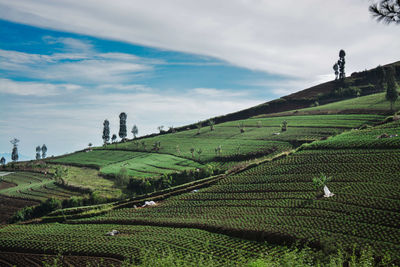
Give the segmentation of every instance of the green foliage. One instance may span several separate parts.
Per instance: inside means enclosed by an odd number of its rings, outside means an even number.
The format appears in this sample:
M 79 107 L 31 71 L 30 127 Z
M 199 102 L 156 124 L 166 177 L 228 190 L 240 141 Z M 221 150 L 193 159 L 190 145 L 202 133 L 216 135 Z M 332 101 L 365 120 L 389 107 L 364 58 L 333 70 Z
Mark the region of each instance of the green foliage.
M 131 131 L 131 132 L 133 135 L 134 140 L 138 134 L 138 127 L 135 125 L 133 125 L 133 127 Z
M 126 186 L 129 182 L 129 177 L 127 169 L 124 167 L 122 167 L 119 172 L 116 176 L 116 185 L 122 187 Z
M 208 122 L 210 127 L 210 131 L 213 131 L 214 130 L 215 122 L 214 120 L 210 119 Z
M 46 158 L 47 148 L 47 147 L 44 143 L 41 148 L 42 152 L 42 159 L 45 159 Z
M 102 137 L 104 144 L 107 144 L 109 142 L 110 138 L 110 133 L 109 122 L 106 118 L 106 120 L 104 120 L 103 125 L 103 133 Z
M 393 110 L 393 105 L 396 101 L 398 97 L 399 94 L 397 90 L 398 88 L 398 86 L 396 82 L 394 69 L 390 67 L 387 73 L 387 85 L 386 98 L 389 102 L 390 100 L 390 110 Z
M 120 121 L 119 136 L 122 140 L 126 140 L 125 139 L 127 135 L 127 131 L 126 124 L 127 114 L 123 112 L 119 114 Z
M 318 190 L 324 187 L 327 183 L 328 182 L 332 180 L 332 177 L 327 177 L 325 174 L 321 173 L 319 177 L 314 177 L 312 180 L 314 187 Z
M 283 122 L 282 120 L 281 129 L 282 133 L 283 131 L 287 131 L 287 127 L 288 123 L 285 119 Z

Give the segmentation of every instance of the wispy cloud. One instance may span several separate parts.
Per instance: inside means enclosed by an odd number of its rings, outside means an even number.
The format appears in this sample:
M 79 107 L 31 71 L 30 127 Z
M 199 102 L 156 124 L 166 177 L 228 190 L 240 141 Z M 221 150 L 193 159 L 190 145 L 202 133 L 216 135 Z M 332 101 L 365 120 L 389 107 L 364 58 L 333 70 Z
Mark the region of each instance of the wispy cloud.
M 336 60 L 339 49 L 345 49 L 348 53 L 347 68 L 348 72 L 374 67 L 400 57 L 398 46 L 400 36 L 395 33 L 397 28 L 376 23 L 371 17 L 368 11 L 368 1 L 350 1 L 346 0 L 330 1 L 311 0 L 297 1 L 286 0 L 278 1 L 245 1 L 225 0 L 216 2 L 211 0 L 198 1 L 194 0 L 181 1 L 177 0 L 165 1 L 138 1 L 118 0 L 110 2 L 105 0 L 91 1 L 66 0 L 54 1 L 38 0 L 34 2 L 27 0 L 12 1 L 0 0 L 0 17 L 9 20 L 39 26 L 149 46 L 215 57 L 242 67 L 298 77 L 323 75 L 331 72 L 331 63 Z
M 48 36 L 44 38 L 49 44 L 59 43 L 63 44 L 62 52 L 50 54 L 51 55 L 29 53 L 0 49 L 0 70 L 15 76 L 52 82 L 59 82 L 96 85 L 100 83 L 119 83 L 126 82 L 132 79 L 135 75 L 140 76 L 153 70 L 155 64 L 162 64 L 162 60 L 143 58 L 134 55 L 123 53 L 105 53 L 97 52 L 90 43 L 71 38 L 55 38 Z
M 51 96 L 58 95 L 62 93 L 77 90 L 82 88 L 81 86 L 73 84 L 57 84 L 34 82 L 20 82 L 7 79 L 0 78 L 0 93 L 7 94 L 23 96 Z

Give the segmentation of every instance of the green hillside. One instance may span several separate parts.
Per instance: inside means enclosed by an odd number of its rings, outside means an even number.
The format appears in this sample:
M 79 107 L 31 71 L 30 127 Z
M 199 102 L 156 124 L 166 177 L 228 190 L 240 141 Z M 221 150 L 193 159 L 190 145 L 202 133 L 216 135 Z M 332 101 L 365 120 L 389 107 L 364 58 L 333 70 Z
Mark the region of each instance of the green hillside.
M 328 266 L 329 256 L 340 248 L 344 254 L 351 253 L 356 243 L 355 255 L 369 246 L 377 262 L 383 259 L 400 263 L 400 122 L 396 116 L 387 119 L 389 102 L 383 100 L 383 93 L 377 93 L 310 108 L 292 110 L 274 114 L 259 114 L 255 117 L 216 124 L 213 129 L 208 126 L 112 144 L 46 160 L 45 168 L 47 176 L 26 172 L 36 162 L 15 164 L 21 171 L 2 177 L 9 183 L 17 183 L 17 187 L 3 188 L 0 193 L 12 197 L 27 195 L 32 199 L 44 201 L 49 195 L 59 198 L 81 195 L 72 190 L 56 188 L 57 171 L 64 170 L 62 181 L 66 187 L 83 188 L 102 195 L 109 203 L 79 207 L 75 206 L 54 211 L 33 223 L 5 225 L 0 228 L 0 247 L 2 251 L 44 254 L 70 254 L 88 257 L 107 257 L 139 263 L 145 261 L 147 257 L 160 258 L 170 255 L 190 266 L 211 261 L 211 266 L 243 266 L 250 261 L 270 255 L 281 258 L 294 252 L 286 246 L 307 245 L 313 249 L 307 253 L 312 266 L 319 261 Z M 311 180 L 322 175 L 332 178 L 326 185 L 334 196 L 324 197 L 322 187 L 316 189 Z M 119 182 L 123 171 L 130 180 L 129 185 Z M 0 262 L 12 262 L 10 254 L 0 255 Z M 149 191 L 131 191 L 147 183 Z M 112 237 L 105 235 L 114 228 L 120 233 Z M 130 192 L 131 197 L 115 201 Z M 282 129 L 283 122 L 287 122 L 287 130 Z M 156 201 L 146 207 L 145 201 Z

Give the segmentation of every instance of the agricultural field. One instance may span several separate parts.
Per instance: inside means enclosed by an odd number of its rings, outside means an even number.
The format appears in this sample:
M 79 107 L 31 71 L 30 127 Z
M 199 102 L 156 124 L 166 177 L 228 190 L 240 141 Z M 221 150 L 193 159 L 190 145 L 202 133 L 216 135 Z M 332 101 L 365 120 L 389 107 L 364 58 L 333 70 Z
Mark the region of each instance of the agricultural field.
M 317 149 L 306 148 L 279 160 L 265 163 L 235 175 L 231 175 L 211 186 L 195 192 L 173 197 L 152 208 L 129 208 L 117 209 L 96 217 L 72 220 L 71 223 L 114 224 L 147 224 L 174 227 L 189 227 L 221 232 L 226 234 L 239 233 L 245 238 L 257 237 L 274 242 L 304 240 L 321 246 L 334 243 L 350 246 L 356 244 L 370 245 L 381 255 L 388 253 L 399 261 L 400 249 L 400 166 L 400 149 L 396 146 L 381 148 L 375 144 L 356 149 L 343 147 Z M 313 185 L 312 178 L 320 176 L 322 173 L 333 178 L 327 185 L 335 196 L 328 198 L 323 197 L 322 189 L 316 190 Z M 375 130 L 379 132 L 394 129 L 400 130 L 399 125 L 395 123 L 379 126 Z M 354 139 L 369 129 L 352 132 Z M 386 139 L 375 139 L 382 142 Z
M 86 224 L 73 225 L 62 224 L 35 224 L 30 225 L 10 225 L 0 229 L 0 250 L 5 251 L 21 251 L 44 254 L 54 254 L 65 253 L 77 255 L 111 257 L 121 260 L 127 259 L 133 262 L 139 262 L 143 257 L 173 254 L 177 257 L 184 259 L 196 266 L 197 261 L 207 261 L 210 257 L 215 263 L 233 266 L 241 265 L 253 258 L 257 258 L 266 253 L 277 256 L 285 252 L 288 248 L 259 242 L 249 241 L 209 232 L 195 229 L 128 225 Z M 107 237 L 106 233 L 114 229 L 118 230 L 119 234 Z
M 74 192 L 60 187 L 56 185 L 54 180 L 50 177 L 43 174 L 27 172 L 14 172 L 1 177 L 3 182 L 14 184 L 15 186 L 10 187 L 2 189 L 0 189 L 0 195 L 19 198 L 28 200 L 39 201 L 43 201 L 49 198 L 67 199 L 72 196 L 80 195 L 80 193 Z
M 288 115 L 297 114 L 303 114 L 301 115 L 310 114 L 352 114 L 356 113 L 365 114 L 390 114 L 390 103 L 385 98 L 385 93 L 378 93 L 365 96 L 357 97 L 328 104 L 296 110 L 297 111 L 290 111 L 279 113 L 282 114 Z M 393 107 L 395 111 L 400 109 L 400 102 L 397 100 Z
M 215 126 L 213 132 L 208 125 L 203 127 L 199 130 L 188 130 L 180 132 L 167 134 L 135 141 L 108 145 L 106 149 L 117 150 L 148 151 L 152 149 L 154 143 L 160 142 L 160 153 L 172 154 L 177 156 L 204 162 L 216 160 L 220 157 L 227 157 L 237 155 L 245 155 L 249 153 L 265 152 L 265 154 L 271 153 L 272 147 L 275 154 L 293 149 L 293 142 L 296 145 L 303 142 L 309 142 L 333 135 L 366 124 L 373 124 L 383 120 L 385 116 L 377 115 L 371 115 L 358 114 L 354 115 L 328 115 L 306 116 L 293 116 L 258 118 L 253 118 L 245 120 L 222 123 Z M 283 121 L 288 121 L 288 126 L 287 131 L 281 133 L 281 125 Z M 215 149 L 221 147 L 220 153 Z M 201 148 L 201 154 L 196 153 Z M 193 147 L 194 153 L 190 153 Z
M 88 152 L 79 152 L 53 160 L 48 161 L 53 162 L 78 166 L 85 166 L 98 168 L 101 174 L 112 175 L 117 175 L 123 167 L 126 169 L 129 176 L 134 177 L 145 178 L 158 176 L 165 173 L 169 173 L 178 172 L 186 170 L 192 170 L 198 168 L 202 168 L 203 164 L 187 159 L 181 158 L 171 155 L 154 153 L 126 151 L 102 150 L 96 150 Z

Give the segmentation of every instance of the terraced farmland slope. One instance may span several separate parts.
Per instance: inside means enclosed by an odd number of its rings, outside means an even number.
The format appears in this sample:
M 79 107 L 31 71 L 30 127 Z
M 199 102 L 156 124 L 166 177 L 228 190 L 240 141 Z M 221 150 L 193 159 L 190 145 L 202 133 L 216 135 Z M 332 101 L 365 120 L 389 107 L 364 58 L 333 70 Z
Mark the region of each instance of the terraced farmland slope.
M 196 193 L 190 193 L 171 198 L 154 208 L 143 209 L 127 208 L 115 210 L 101 216 L 72 221 L 81 224 L 89 223 L 96 224 L 147 224 L 174 227 L 187 227 L 203 229 L 233 235 L 276 242 L 303 240 L 322 246 L 336 242 L 345 245 L 359 244 L 371 246 L 381 254 L 388 253 L 398 259 L 400 252 L 400 164 L 400 148 L 398 144 L 400 137 L 378 138 L 384 134 L 400 130 L 399 121 L 369 129 L 354 131 L 323 141 L 304 146 L 301 150 L 281 160 L 263 164 L 219 181 L 216 185 L 201 190 Z M 333 178 L 328 185 L 335 196 L 328 198 L 322 197 L 322 189 L 319 193 L 314 189 L 311 180 L 323 173 Z M 340 146 L 327 149 L 326 142 L 334 144 L 336 139 L 342 142 Z M 362 143 L 355 148 L 354 143 Z M 386 144 L 380 148 L 379 143 Z
M 121 168 L 126 168 L 128 176 L 139 177 L 147 177 L 158 176 L 164 173 L 170 173 L 204 167 L 203 165 L 194 161 L 177 157 L 172 155 L 142 152 L 122 151 L 96 150 L 88 152 L 80 152 L 52 160 L 48 161 L 57 163 L 70 164 L 76 166 L 85 166 L 98 168 L 102 174 L 118 174 Z
M 120 150 L 142 151 L 149 150 L 155 142 L 160 142 L 161 146 L 159 153 L 171 154 L 185 158 L 199 160 L 199 156 L 195 152 L 194 157 L 191 152 L 191 147 L 196 150 L 201 149 L 200 161 L 205 161 L 222 160 L 226 156 L 230 161 L 234 161 L 234 156 L 239 154 L 243 155 L 260 152 L 260 154 L 277 153 L 290 150 L 295 146 L 304 142 L 309 142 L 360 126 L 366 123 L 371 124 L 383 120 L 384 116 L 372 114 L 368 115 L 360 114 L 353 115 L 329 115 L 307 116 L 290 116 L 266 118 L 255 118 L 239 121 L 227 122 L 216 125 L 213 131 L 208 127 L 203 127 L 198 135 L 198 130 L 190 130 L 153 137 L 144 139 L 139 142 L 133 141 L 112 145 L 108 145 L 106 149 L 115 150 Z M 281 132 L 281 125 L 283 121 L 288 121 L 288 126 L 287 131 Z M 222 150 L 220 154 L 215 150 L 220 146 Z M 239 130 L 244 129 L 243 133 Z

